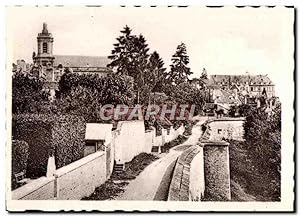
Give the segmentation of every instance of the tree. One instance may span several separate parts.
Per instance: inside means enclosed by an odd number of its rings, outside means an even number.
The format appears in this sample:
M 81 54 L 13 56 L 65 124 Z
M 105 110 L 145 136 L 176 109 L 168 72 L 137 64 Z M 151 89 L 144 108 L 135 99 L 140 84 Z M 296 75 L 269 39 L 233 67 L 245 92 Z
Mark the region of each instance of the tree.
M 84 117 L 85 121 L 88 122 L 95 122 L 100 119 L 100 113 L 101 103 L 99 95 L 99 93 L 95 90 L 85 87 L 78 85 L 80 86 L 73 86 L 68 93 L 57 99 L 56 103 L 59 108 L 59 112 L 63 114 L 79 115 L 80 116 Z
M 131 34 L 132 30 L 126 25 L 123 30 L 119 31 L 123 34 L 117 38 L 116 39 L 118 42 L 114 44 L 114 48 L 111 52 L 111 55 L 107 57 L 111 59 L 111 63 L 110 63 L 106 66 L 109 67 L 113 69 L 118 73 L 116 74 L 129 75 L 129 76 L 133 73 L 133 69 L 132 60 L 134 56 L 134 40 L 135 36 Z
M 44 81 L 36 77 L 32 77 L 29 75 L 17 73 L 13 75 L 12 82 L 12 113 L 33 113 L 42 112 L 43 107 L 49 103 L 49 93 L 44 90 Z
M 268 183 L 270 183 L 268 187 L 269 194 L 272 198 L 272 200 L 280 200 L 280 181 L 281 159 L 281 106 L 279 103 L 272 111 L 271 113 L 267 113 L 263 107 L 257 108 L 249 108 L 246 112 L 246 119 L 244 125 L 246 145 L 247 149 L 249 149 L 253 156 L 252 156 L 255 161 L 256 167 L 260 174 L 264 174 L 265 179 L 268 179 Z
M 187 65 L 189 64 L 189 56 L 187 55 L 186 46 L 184 43 L 181 43 L 181 44 L 177 46 L 177 49 L 175 53 L 172 57 L 172 64 L 170 65 L 171 69 L 169 73 L 168 79 L 171 83 L 180 84 L 180 83 L 185 82 L 189 80 L 189 77 L 192 73 Z
M 108 58 L 112 60 L 111 64 L 106 65 L 111 68 L 117 72 L 117 74 L 123 75 L 127 75 L 133 77 L 135 82 L 135 88 L 137 91 L 137 103 L 141 102 L 140 101 L 140 95 L 141 89 L 145 83 L 145 74 L 149 71 L 147 70 L 148 64 L 148 59 L 149 55 L 148 53 L 149 49 L 144 36 L 140 34 L 139 36 L 131 34 L 131 29 L 127 26 L 121 31 L 122 35 L 117 38 L 118 42 L 114 44 L 114 49 L 112 50 L 112 54 Z
M 120 104 L 131 105 L 134 97 L 133 81 L 132 77 L 121 75 L 112 74 L 105 77 L 101 77 L 98 75 L 80 75 L 76 73 L 65 73 L 62 77 L 59 83 L 59 90 L 57 93 L 56 105 L 58 113 L 69 114 L 74 114 L 82 116 L 88 121 L 101 121 L 100 116 L 100 109 L 102 105 L 109 104 L 115 105 Z
M 164 68 L 164 62 L 156 51 L 155 51 L 150 55 L 144 79 L 144 83 L 141 87 L 140 101 L 144 104 L 150 103 L 151 101 L 151 93 L 156 92 L 162 92 L 163 90 L 166 78 L 166 68 Z
M 148 76 L 147 79 L 146 83 L 152 84 L 153 86 L 152 92 L 161 92 L 163 91 L 163 87 L 167 77 L 166 69 L 164 66 L 164 62 L 157 52 L 155 50 L 151 55 L 149 59 L 149 71 L 151 72 L 151 76 Z

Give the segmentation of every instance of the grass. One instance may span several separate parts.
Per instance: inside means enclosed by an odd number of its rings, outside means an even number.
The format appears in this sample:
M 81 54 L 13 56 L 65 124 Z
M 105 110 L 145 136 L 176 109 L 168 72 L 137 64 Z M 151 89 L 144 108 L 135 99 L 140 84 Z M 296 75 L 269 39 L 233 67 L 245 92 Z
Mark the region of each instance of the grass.
M 180 134 L 177 138 L 172 141 L 167 143 L 162 147 L 162 151 L 165 152 L 167 152 L 172 148 L 181 144 L 187 140 L 188 138 L 188 136 L 181 135 Z
M 85 197 L 81 199 L 83 200 L 109 200 L 113 199 L 121 193 L 124 192 L 124 187 L 129 184 L 129 180 L 135 179 L 146 167 L 154 161 L 158 159 L 159 158 L 151 154 L 145 153 L 141 153 L 133 158 L 130 162 L 125 165 L 125 167 L 124 171 L 119 172 L 113 171 L 113 172 L 110 178 L 103 184 L 96 188 L 94 192 L 88 197 Z
M 270 178 L 257 164 L 259 159 L 249 150 L 246 147 L 244 142 L 230 141 L 230 168 L 231 184 L 231 188 L 232 200 L 237 201 L 276 201 L 279 199 L 274 199 L 273 193 L 269 187 L 271 182 Z

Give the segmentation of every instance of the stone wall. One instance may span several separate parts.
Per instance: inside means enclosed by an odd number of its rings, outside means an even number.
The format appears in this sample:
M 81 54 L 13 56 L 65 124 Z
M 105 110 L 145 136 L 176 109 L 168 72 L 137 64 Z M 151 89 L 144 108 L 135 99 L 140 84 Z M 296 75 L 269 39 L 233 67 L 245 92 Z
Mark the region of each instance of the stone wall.
M 183 201 L 196 200 L 200 200 L 201 196 L 204 192 L 204 177 L 203 168 L 200 167 L 203 165 L 203 149 L 199 146 L 196 145 L 189 148 L 182 153 L 178 158 L 174 171 L 171 183 L 169 188 L 168 201 Z M 191 178 L 191 174 L 196 176 Z M 200 183 L 196 182 L 199 181 Z M 198 156 L 200 157 L 195 157 Z
M 54 199 L 55 195 L 55 191 L 54 188 L 55 184 L 55 180 L 54 176 L 52 177 L 41 177 L 37 179 L 33 180 L 29 183 L 23 186 L 16 189 L 17 190 L 12 191 L 12 199 L 15 200 L 49 200 Z
M 170 142 L 175 139 L 180 135 L 184 135 L 183 134 L 185 130 L 185 128 L 183 125 L 178 128 L 178 129 L 175 130 L 172 126 L 168 129 L 162 129 L 162 133 L 160 136 L 156 136 L 155 139 L 155 143 L 154 141 L 153 147 L 154 147 L 152 151 L 155 152 L 159 152 L 162 150 L 162 146 L 167 143 Z
M 244 118 L 222 118 L 218 119 L 214 119 L 210 120 L 207 122 L 209 127 L 209 133 L 210 135 L 208 139 L 211 140 L 216 140 L 220 141 L 223 139 L 229 139 L 243 141 L 244 133 L 243 122 L 244 124 Z
M 204 200 L 213 201 L 226 201 L 231 199 L 230 186 L 230 180 L 229 157 L 229 147 L 227 142 L 202 141 L 201 140 L 201 144 L 204 145 L 204 167 L 205 185 Z
M 105 152 L 99 151 L 95 153 L 90 155 L 89 155 L 84 158 L 66 166 L 57 170 L 55 174 L 57 187 L 57 193 L 56 198 L 62 200 L 68 200 L 72 199 L 74 200 L 78 200 L 93 193 L 96 187 L 97 187 L 106 181 L 106 165 Z
M 12 199 L 31 200 L 51 200 L 55 199 L 62 200 L 79 200 L 83 197 L 88 196 L 96 190 L 94 189 L 106 181 L 105 151 L 98 151 L 79 160 L 57 170 L 54 174 L 54 176 L 48 177 L 42 177 L 38 179 L 34 180 L 27 184 L 13 191 L 12 192 Z
M 193 146 L 186 150 L 178 157 L 169 190 L 168 200 L 175 201 L 226 201 L 231 199 L 230 186 L 229 156 L 228 143 L 224 142 L 208 141 L 202 141 L 198 144 Z

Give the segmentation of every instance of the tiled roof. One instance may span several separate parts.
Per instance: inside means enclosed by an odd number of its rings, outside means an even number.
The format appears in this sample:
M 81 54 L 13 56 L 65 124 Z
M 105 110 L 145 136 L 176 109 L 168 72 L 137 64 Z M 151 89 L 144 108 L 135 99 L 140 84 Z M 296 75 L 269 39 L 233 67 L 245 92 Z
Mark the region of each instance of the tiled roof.
M 219 85 L 223 82 L 224 85 L 229 85 L 230 83 L 232 84 L 234 83 L 239 85 L 240 84 L 246 84 L 247 81 L 249 85 L 273 85 L 273 83 L 267 75 L 211 75 L 209 79 L 209 85 L 214 85 L 218 84 Z
M 54 55 L 55 59 L 54 60 L 54 66 L 58 66 L 60 64 L 65 67 L 106 67 L 109 62 L 110 64 L 110 60 L 107 57 L 103 56 L 82 56 L 64 55 Z
M 225 104 L 236 104 L 234 103 L 240 104 L 241 102 L 239 98 L 236 99 L 233 92 L 231 94 L 231 92 L 220 89 L 215 89 L 215 95 L 220 97 L 217 100 L 216 98 L 216 103 Z

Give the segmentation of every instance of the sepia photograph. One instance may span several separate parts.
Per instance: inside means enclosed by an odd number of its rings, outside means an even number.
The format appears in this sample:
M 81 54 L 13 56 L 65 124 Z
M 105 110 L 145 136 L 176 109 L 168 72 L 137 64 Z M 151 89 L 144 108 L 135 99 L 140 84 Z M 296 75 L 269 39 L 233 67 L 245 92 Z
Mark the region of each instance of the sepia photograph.
M 6 13 L 6 134 L 6 209 L 11 212 L 36 210 L 43 211 L 92 211 L 188 211 L 207 212 L 212 211 L 273 212 L 277 211 L 294 212 L 294 147 L 294 99 L 295 83 L 294 36 L 295 8 L 280 6 L 243 7 L 229 6 L 220 7 L 192 6 L 138 6 L 83 6 L 6 6 Z

